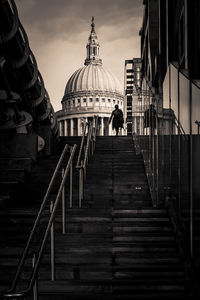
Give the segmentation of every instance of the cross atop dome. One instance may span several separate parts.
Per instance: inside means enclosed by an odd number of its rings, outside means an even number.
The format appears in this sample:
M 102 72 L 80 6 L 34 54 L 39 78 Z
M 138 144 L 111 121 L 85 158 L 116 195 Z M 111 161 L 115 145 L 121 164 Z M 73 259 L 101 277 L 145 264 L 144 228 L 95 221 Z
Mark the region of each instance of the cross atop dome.
M 87 51 L 87 56 L 85 61 L 85 65 L 94 64 L 102 64 L 102 61 L 99 56 L 99 50 L 100 46 L 98 40 L 95 30 L 95 28 L 94 17 L 92 16 L 91 32 L 89 37 L 88 40 L 87 47 L 86 45 Z

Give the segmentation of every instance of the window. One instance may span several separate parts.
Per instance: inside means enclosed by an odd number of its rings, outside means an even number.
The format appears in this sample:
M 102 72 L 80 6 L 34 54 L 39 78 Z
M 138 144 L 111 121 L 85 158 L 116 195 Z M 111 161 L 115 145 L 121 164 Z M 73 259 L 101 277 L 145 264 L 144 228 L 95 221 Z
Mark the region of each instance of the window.
M 114 105 L 115 104 L 115 100 L 113 100 Z
M 109 100 L 108 98 L 108 102 L 111 102 L 110 98 Z
M 92 102 L 93 102 L 93 98 L 90 98 L 89 101 Z
M 105 102 L 105 98 L 102 98 L 102 102 Z
M 99 102 L 99 98 L 96 98 L 96 102 Z
M 83 102 L 86 103 L 86 98 L 83 98 Z
M 73 103 L 74 106 L 75 104 L 75 100 L 74 99 L 72 103 Z
M 80 99 L 78 99 L 78 103 L 80 103 Z

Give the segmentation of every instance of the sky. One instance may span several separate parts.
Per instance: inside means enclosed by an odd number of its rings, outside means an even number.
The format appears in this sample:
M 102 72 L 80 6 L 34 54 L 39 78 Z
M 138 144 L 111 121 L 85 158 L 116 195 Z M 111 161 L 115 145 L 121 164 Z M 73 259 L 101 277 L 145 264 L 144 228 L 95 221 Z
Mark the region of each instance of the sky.
M 39 70 L 44 80 L 45 86 L 48 92 L 55 111 L 61 109 L 61 102 L 67 81 L 76 70 L 84 65 L 84 61 L 86 57 L 86 46 L 91 29 L 91 19 L 93 15 L 95 19 L 95 28 L 100 45 L 100 56 L 102 59 L 104 67 L 113 72 L 123 85 L 124 79 L 124 60 L 136 57 L 140 57 L 140 42 L 139 31 L 142 25 L 143 9 L 142 0 L 40 0 L 15 0 L 18 10 L 20 20 L 28 36 L 30 47 L 36 58 Z

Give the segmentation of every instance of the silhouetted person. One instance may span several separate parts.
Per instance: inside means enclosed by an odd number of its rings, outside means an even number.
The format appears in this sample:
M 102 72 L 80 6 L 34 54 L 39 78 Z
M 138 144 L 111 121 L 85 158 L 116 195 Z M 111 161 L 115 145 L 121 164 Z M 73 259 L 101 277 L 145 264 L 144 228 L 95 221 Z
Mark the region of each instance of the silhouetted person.
M 109 125 L 112 119 L 112 125 L 113 131 L 115 128 L 116 132 L 116 136 L 118 136 L 119 130 L 119 128 L 123 128 L 124 119 L 123 117 L 123 113 L 121 109 L 120 110 L 118 105 L 115 105 L 115 110 L 113 110 L 109 120 Z

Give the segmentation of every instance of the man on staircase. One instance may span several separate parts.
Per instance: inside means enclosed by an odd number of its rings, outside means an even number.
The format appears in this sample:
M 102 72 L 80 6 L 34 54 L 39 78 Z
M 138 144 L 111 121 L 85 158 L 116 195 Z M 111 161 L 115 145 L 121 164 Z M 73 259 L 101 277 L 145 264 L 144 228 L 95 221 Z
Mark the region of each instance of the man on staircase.
M 119 130 L 119 128 L 123 128 L 124 121 L 123 114 L 122 110 L 121 109 L 120 110 L 118 105 L 115 105 L 115 110 L 113 110 L 109 120 L 109 125 L 113 117 L 112 125 L 112 129 L 114 130 L 115 128 L 116 132 L 116 136 L 118 136 Z

